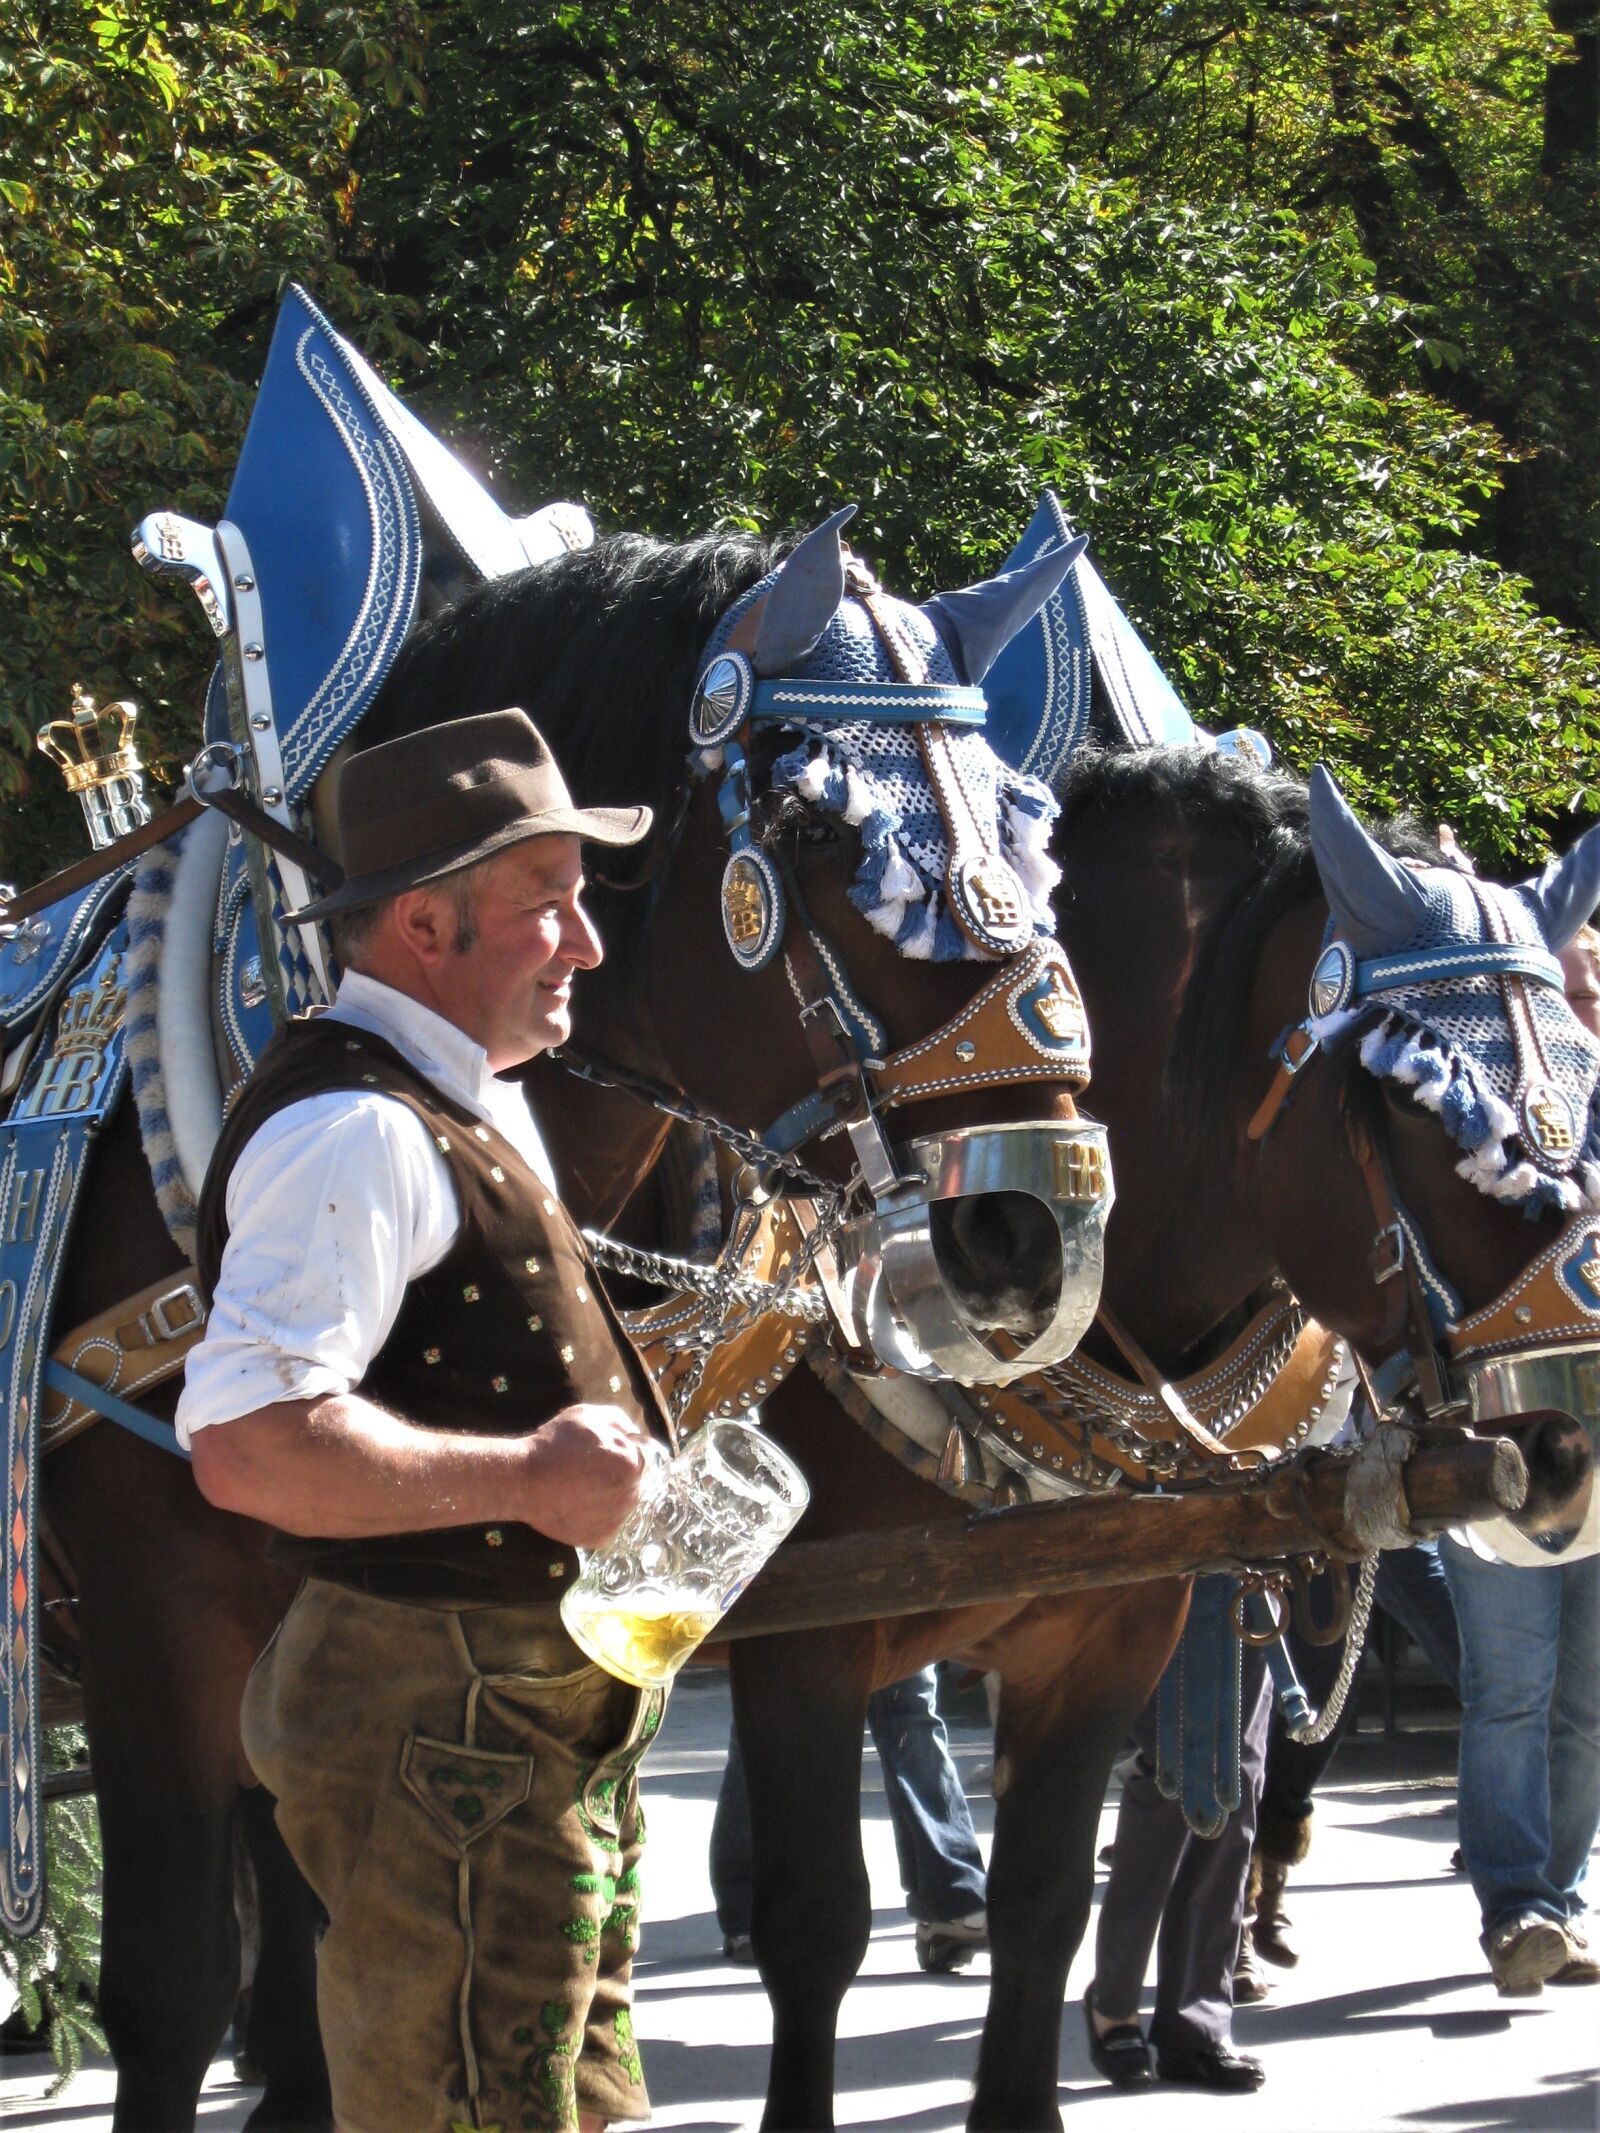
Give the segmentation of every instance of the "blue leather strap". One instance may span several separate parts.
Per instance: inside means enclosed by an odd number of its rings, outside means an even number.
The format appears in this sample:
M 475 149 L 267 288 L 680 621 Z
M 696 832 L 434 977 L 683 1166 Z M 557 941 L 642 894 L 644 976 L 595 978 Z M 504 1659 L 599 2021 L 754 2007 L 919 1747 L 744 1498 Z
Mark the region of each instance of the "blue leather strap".
M 757 682 L 751 713 L 752 719 L 798 724 L 811 720 L 836 725 L 848 723 L 911 724 L 934 722 L 982 729 L 988 713 L 982 689 L 948 684 L 781 678 Z
M 91 1380 L 53 1360 L 44 1365 L 44 1381 L 47 1386 L 112 1421 L 149 1444 L 189 1462 L 191 1454 L 177 1442 L 174 1425 L 159 1420 L 97 1385 Z
M 1240 1724 L 1242 1648 L 1230 1619 L 1236 1580 L 1223 1574 L 1196 1578 L 1185 1629 L 1157 1691 L 1157 1785 L 1163 1796 L 1180 1802 L 1187 1825 L 1202 1837 L 1216 1837 L 1241 1801 Z

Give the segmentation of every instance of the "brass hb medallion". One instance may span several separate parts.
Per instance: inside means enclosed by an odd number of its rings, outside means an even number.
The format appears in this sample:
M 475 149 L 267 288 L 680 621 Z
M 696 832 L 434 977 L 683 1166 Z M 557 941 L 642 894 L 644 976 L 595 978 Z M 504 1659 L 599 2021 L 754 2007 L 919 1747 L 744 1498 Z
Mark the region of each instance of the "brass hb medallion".
M 1562 1093 L 1548 1082 L 1536 1082 L 1529 1085 L 1523 1098 L 1521 1109 L 1524 1132 L 1535 1155 L 1551 1160 L 1570 1158 L 1577 1146 L 1572 1109 Z
M 1031 918 L 1022 884 L 1006 860 L 987 853 L 952 866 L 947 880 L 954 915 L 976 944 L 996 954 L 1012 953 L 1026 945 L 1032 934 Z
M 743 968 L 760 970 L 777 950 L 783 934 L 783 895 L 775 869 L 764 853 L 752 846 L 733 854 L 725 868 L 721 893 L 723 924 L 729 948 Z

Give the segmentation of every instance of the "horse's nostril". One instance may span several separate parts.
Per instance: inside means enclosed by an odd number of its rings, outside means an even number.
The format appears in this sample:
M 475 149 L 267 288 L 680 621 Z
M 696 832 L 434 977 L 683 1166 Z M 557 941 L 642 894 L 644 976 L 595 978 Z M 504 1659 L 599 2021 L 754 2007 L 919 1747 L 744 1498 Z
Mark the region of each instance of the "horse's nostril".
M 1062 1239 L 1051 1212 L 1031 1194 L 1001 1191 L 935 1202 L 929 1213 L 934 1254 L 948 1285 L 976 1321 L 997 1326 L 1026 1339 L 1044 1329 L 1054 1317 L 1059 1304 L 1063 1274 Z

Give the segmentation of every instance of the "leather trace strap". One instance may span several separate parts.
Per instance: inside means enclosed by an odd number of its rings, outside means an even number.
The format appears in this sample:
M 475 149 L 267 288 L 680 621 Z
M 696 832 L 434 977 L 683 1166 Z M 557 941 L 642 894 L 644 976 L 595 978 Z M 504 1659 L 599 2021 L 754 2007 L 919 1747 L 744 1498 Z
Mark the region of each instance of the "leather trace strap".
M 1268 1454 L 1259 1448 L 1231 1449 L 1195 1418 L 1175 1385 L 1165 1376 L 1115 1312 L 1102 1299 L 1096 1319 L 1121 1352 L 1147 1390 L 1159 1400 L 1182 1437 L 1207 1458 L 1225 1460 L 1237 1467 L 1268 1465 Z
M 0 901 L 0 925 L 8 926 L 29 917 L 117 870 L 125 863 L 182 831 L 202 813 L 202 803 L 187 795 L 161 814 L 28 890 Z
M 51 1452 L 102 1417 L 110 1419 L 168 1450 L 178 1450 L 171 1425 L 130 1406 L 132 1396 L 168 1381 L 182 1371 L 189 1353 L 203 1335 L 207 1314 L 195 1269 L 187 1266 L 112 1305 L 56 1341 L 44 1380 L 57 1398 L 43 1407 L 40 1422 L 43 1451 Z

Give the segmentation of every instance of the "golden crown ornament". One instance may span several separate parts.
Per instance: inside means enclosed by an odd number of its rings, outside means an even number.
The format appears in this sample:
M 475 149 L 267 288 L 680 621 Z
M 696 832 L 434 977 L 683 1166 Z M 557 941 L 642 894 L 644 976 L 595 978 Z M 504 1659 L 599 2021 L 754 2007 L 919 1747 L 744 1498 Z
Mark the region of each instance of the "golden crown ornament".
M 139 712 L 133 702 L 121 700 L 100 708 L 82 686 L 74 684 L 69 718 L 44 725 L 36 735 L 38 749 L 60 767 L 68 791 L 77 794 L 83 808 L 93 849 L 102 849 L 151 820 L 151 809 L 145 796 L 143 768 L 133 736 Z

